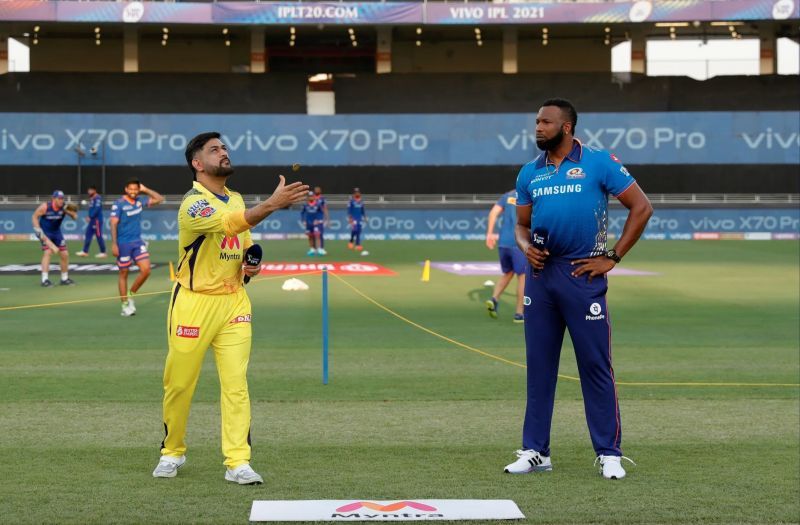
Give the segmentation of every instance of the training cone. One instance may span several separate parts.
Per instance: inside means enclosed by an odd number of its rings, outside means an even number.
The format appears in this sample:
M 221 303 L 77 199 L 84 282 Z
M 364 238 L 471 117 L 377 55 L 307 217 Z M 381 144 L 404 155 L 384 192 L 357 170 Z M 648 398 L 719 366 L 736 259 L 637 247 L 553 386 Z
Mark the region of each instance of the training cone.
M 430 278 L 430 260 L 425 260 L 421 280 L 423 282 L 429 282 Z
M 174 282 L 176 280 L 173 263 L 170 260 L 169 265 L 169 278 L 170 282 Z

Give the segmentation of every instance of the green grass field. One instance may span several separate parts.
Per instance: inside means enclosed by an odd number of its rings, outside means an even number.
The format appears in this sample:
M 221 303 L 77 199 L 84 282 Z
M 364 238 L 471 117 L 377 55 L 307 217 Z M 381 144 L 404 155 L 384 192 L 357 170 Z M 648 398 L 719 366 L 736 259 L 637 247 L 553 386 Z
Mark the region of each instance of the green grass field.
M 661 274 L 654 277 L 611 277 L 609 299 L 614 321 L 614 361 L 621 401 L 624 453 L 638 462 L 623 482 L 604 481 L 594 468 L 579 386 L 566 378 L 559 382 L 552 439 L 553 473 L 512 477 L 501 472 L 519 446 L 524 405 L 525 370 L 450 344 L 397 319 L 331 278 L 331 383 L 321 385 L 320 277 L 304 277 L 311 291 L 288 293 L 279 288 L 285 278 L 254 281 L 248 288 L 253 303 L 254 339 L 249 375 L 253 412 L 253 466 L 267 478 L 264 486 L 240 487 L 225 482 L 220 448 L 219 391 L 211 351 L 208 355 L 190 416 L 188 461 L 174 480 L 151 478 L 161 439 L 161 379 L 166 351 L 166 293 L 141 297 L 135 318 L 121 318 L 116 299 L 33 309 L 0 310 L 0 459 L 5 469 L 0 484 L 0 523 L 245 523 L 253 499 L 401 499 L 444 498 L 513 499 L 532 523 L 800 523 L 800 245 L 796 242 L 671 242 L 640 242 L 622 266 Z M 499 320 L 489 319 L 483 305 L 489 294 L 482 276 L 462 277 L 433 270 L 431 283 L 420 283 L 421 261 L 494 260 L 495 255 L 478 242 L 374 242 L 367 259 L 393 268 L 397 277 L 346 277 L 347 281 L 388 308 L 436 332 L 505 359 L 524 364 L 523 328 L 511 322 L 513 295 L 504 295 Z M 0 275 L 0 307 L 110 297 L 116 293 L 116 275 L 74 276 L 78 286 L 41 289 L 37 275 Z M 40 253 L 33 243 L 0 243 L 0 264 L 36 262 Z M 304 260 L 302 241 L 265 242 L 265 260 Z M 152 261 L 163 263 L 176 256 L 175 242 L 152 243 Z M 156 270 L 142 292 L 168 291 L 168 273 L 164 266 Z M 576 377 L 575 355 L 566 340 L 560 373 Z M 341 243 L 330 243 L 328 261 L 354 259 Z M 659 385 L 655 383 L 743 383 L 729 386 Z M 746 386 L 751 383 L 787 384 L 795 386 Z

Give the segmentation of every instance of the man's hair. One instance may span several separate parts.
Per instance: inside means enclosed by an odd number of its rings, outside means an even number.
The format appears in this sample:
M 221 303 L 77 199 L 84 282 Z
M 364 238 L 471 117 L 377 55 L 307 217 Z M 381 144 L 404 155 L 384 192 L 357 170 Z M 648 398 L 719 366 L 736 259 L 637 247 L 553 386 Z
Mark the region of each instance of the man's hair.
M 125 184 L 125 187 L 132 184 L 141 185 L 141 183 L 138 178 L 134 177 L 129 179 L 128 179 Z
M 97 191 L 97 187 L 94 185 L 90 185 L 87 187 L 87 191 L 89 190 L 93 190 Z
M 202 149 L 209 140 L 218 139 L 222 136 L 219 132 L 206 132 L 198 135 L 191 139 L 187 145 L 185 151 L 185 158 L 194 176 L 194 180 L 196 180 L 196 171 L 192 164 L 195 154 Z
M 572 123 L 572 134 L 574 135 L 578 119 L 576 110 L 572 103 L 565 99 L 557 98 L 553 98 L 544 101 L 540 107 L 551 106 L 555 106 L 560 108 L 562 112 L 566 114 L 567 120 Z

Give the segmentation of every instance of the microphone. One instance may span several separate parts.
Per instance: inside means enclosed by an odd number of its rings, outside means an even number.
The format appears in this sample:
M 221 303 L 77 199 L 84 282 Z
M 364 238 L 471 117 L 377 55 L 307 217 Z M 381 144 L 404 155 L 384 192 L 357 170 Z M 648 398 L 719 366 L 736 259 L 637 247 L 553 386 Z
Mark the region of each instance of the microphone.
M 245 261 L 247 265 L 253 265 L 251 266 L 260 265 L 263 253 L 261 246 L 257 244 L 253 244 L 255 245 L 250 246 L 245 253 Z M 250 279 L 250 275 L 245 275 L 244 280 L 245 284 L 249 283 Z
M 531 240 L 534 247 L 541 251 L 543 251 L 548 240 L 548 230 L 544 228 L 537 228 L 533 230 Z M 532 272 L 535 278 L 541 273 L 541 270 L 534 267 L 532 267 Z

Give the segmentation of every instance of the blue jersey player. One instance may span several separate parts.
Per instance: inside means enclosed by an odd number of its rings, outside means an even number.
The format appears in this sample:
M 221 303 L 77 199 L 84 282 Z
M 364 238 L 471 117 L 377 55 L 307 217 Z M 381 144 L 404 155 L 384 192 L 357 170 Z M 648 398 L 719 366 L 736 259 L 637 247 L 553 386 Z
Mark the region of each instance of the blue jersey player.
M 329 217 L 329 212 L 326 200 L 322 192 L 322 188 L 319 186 L 315 186 L 313 190 L 315 196 L 318 204 L 323 213 L 323 221 L 319 226 L 319 248 L 317 251 L 318 255 L 326 255 L 327 253 L 324 247 L 325 245 L 324 228 L 328 226 L 330 222 Z
M 322 229 L 324 221 L 324 212 L 315 194 L 311 190 L 308 194 L 307 202 L 303 206 L 301 213 L 301 220 L 304 224 L 310 247 L 307 253 L 308 256 L 321 255 L 327 253 L 321 248 L 320 244 Z
M 523 304 L 525 281 L 525 274 L 528 266 L 525 256 L 516 244 L 515 236 L 516 216 L 516 190 L 511 190 L 500 197 L 489 213 L 486 238 L 486 244 L 489 249 L 494 249 L 497 244 L 502 274 L 494 288 L 492 296 L 486 303 L 489 314 L 492 318 L 496 318 L 498 309 L 498 299 L 510 283 L 514 276 L 517 275 L 517 296 L 516 307 L 513 322 L 518 323 L 523 323 Z M 494 230 L 498 219 L 500 219 L 500 230 L 499 235 L 495 235 Z
M 351 230 L 350 239 L 348 246 L 349 249 L 354 249 L 361 252 L 363 248 L 361 241 L 362 228 L 367 218 L 361 193 L 359 188 L 354 188 L 351 198 L 348 204 L 347 212 L 348 222 Z
M 65 215 L 69 215 L 73 220 L 77 218 L 77 207 L 73 210 L 66 207 L 64 201 L 65 197 L 63 191 L 57 189 L 52 195 L 51 200 L 38 206 L 32 216 L 33 229 L 36 236 L 40 241 L 43 253 L 41 263 L 41 286 L 48 287 L 53 285 L 49 278 L 49 272 L 51 253 L 58 253 L 60 258 L 61 280 L 61 285 L 71 285 L 75 283 L 68 276 L 68 254 L 66 242 L 61 231 L 61 225 Z
M 99 195 L 95 186 L 89 186 L 87 191 L 89 198 L 89 207 L 83 247 L 81 251 L 76 252 L 75 255 L 82 257 L 87 257 L 89 249 L 92 239 L 96 237 L 100 251 L 95 257 L 102 258 L 107 257 L 105 244 L 102 233 L 103 224 L 102 197 Z
M 589 431 L 602 476 L 607 479 L 621 479 L 626 475 L 621 463 L 621 423 L 611 353 L 611 326 L 606 298 L 607 274 L 636 243 L 652 214 L 652 207 L 646 196 L 618 159 L 608 152 L 587 147 L 573 138 L 578 116 L 571 103 L 561 98 L 544 101 L 536 117 L 536 142 L 543 153 L 520 169 L 517 181 L 517 215 L 516 240 L 532 267 L 526 283 L 524 316 L 527 366 L 527 404 L 523 426 L 522 449 L 517 451 L 518 459 L 504 468 L 507 473 L 523 473 L 552 470 L 550 455 L 550 432 L 560 353 L 565 329 L 569 330 L 576 356 Z M 629 211 L 622 234 L 613 249 L 607 250 L 608 195 L 615 196 Z
M 126 183 L 124 195 L 112 204 L 110 222 L 112 237 L 112 252 L 116 259 L 119 270 L 118 283 L 119 294 L 122 302 L 122 310 L 121 315 L 127 317 L 135 315 L 136 310 L 133 298 L 149 276 L 151 267 L 147 247 L 141 237 L 141 215 L 144 208 L 154 206 L 164 201 L 163 197 L 157 192 L 146 187 L 137 180 L 133 179 Z M 129 269 L 134 263 L 139 267 L 139 273 L 128 293 L 127 280 Z

